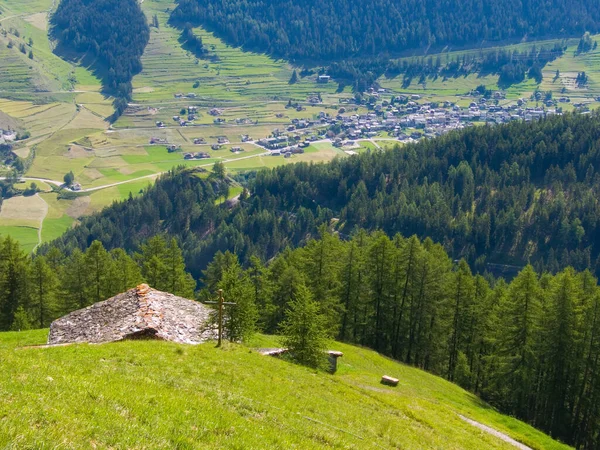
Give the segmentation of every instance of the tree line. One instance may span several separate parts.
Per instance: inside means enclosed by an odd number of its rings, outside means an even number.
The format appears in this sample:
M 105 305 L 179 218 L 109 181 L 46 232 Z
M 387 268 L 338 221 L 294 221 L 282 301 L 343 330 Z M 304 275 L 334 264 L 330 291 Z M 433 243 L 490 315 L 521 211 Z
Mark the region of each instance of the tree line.
M 105 90 L 116 98 L 114 104 L 116 110 L 115 117 L 119 116 L 127 107 L 127 102 L 131 99 L 132 89 L 131 79 L 142 70 L 141 57 L 149 40 L 149 26 L 137 0 L 61 0 L 50 21 L 52 36 L 64 47 L 82 54 L 91 55 L 91 60 L 95 71 L 101 79 Z
M 137 252 L 128 253 L 119 247 L 108 252 L 99 241 L 94 241 L 84 253 L 77 249 L 67 256 L 54 246 L 46 255 L 35 255 L 31 257 L 22 251 L 18 242 L 9 237 L 0 238 L 0 331 L 48 327 L 53 320 L 70 312 L 107 299 L 138 285 L 144 281 L 157 289 L 192 298 L 197 284 L 186 271 L 180 248 L 175 239 L 167 240 L 161 236 L 155 236 L 140 246 Z
M 464 1 L 452 0 L 444 3 L 443 7 L 436 1 L 407 0 L 355 2 L 348 0 L 324 0 L 319 3 L 265 0 L 261 2 L 246 2 L 238 0 L 215 1 L 179 0 L 171 16 L 172 21 L 179 24 L 189 22 L 207 27 L 230 44 L 295 60 L 312 60 L 337 61 L 350 57 L 369 57 L 431 47 L 441 49 L 447 45 L 461 47 L 493 41 L 527 38 L 580 36 L 587 32 L 600 30 L 600 5 L 590 0 L 537 2 L 489 0 L 483 3 L 475 0 Z
M 499 75 L 499 85 L 503 88 L 524 81 L 527 77 L 536 79 L 537 84 L 541 82 L 543 77 L 541 69 L 564 53 L 566 47 L 561 43 L 553 46 L 543 46 L 539 48 L 534 45 L 530 48 L 522 51 L 501 49 L 491 50 L 482 49 L 477 53 L 457 55 L 443 54 L 402 59 L 392 59 L 381 57 L 353 58 L 341 61 L 334 61 L 327 67 L 327 73 L 343 84 L 352 85 L 355 91 L 362 92 L 374 85 L 381 76 L 392 77 L 403 76 L 403 87 L 408 88 L 416 78 L 420 84 L 425 84 L 430 79 L 436 81 L 440 76 L 444 79 L 463 77 L 475 73 L 484 76 L 491 73 Z
M 587 115 L 567 114 L 540 121 L 516 122 L 507 125 L 473 127 L 438 138 L 383 151 L 373 151 L 323 164 L 296 164 L 250 173 L 237 178 L 246 186 L 238 204 L 218 203 L 217 198 L 226 196 L 228 182 L 225 173 L 204 179 L 189 171 L 179 170 L 162 178 L 142 196 L 117 203 L 101 212 L 82 220 L 81 225 L 67 232 L 52 244 L 68 254 L 76 248 L 83 251 L 96 239 L 109 249 L 121 247 L 133 252 L 148 237 L 162 233 L 175 236 L 181 244 L 188 269 L 197 279 L 217 251 L 234 251 L 245 264 L 253 254 L 267 261 L 287 246 L 296 247 L 315 235 L 320 224 L 334 222 L 337 231 L 350 236 L 355 228 L 380 229 L 391 235 L 398 233 L 430 238 L 441 243 L 454 260 L 464 258 L 476 273 L 514 271 L 530 262 L 538 271 L 555 273 L 568 265 L 600 275 L 600 112 Z

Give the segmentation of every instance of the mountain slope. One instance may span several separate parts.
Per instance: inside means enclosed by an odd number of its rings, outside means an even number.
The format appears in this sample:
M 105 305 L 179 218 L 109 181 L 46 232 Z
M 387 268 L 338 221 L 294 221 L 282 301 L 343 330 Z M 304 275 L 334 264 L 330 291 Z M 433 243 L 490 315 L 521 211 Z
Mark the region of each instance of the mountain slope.
M 395 53 L 410 49 L 423 49 L 433 46 L 441 49 L 448 45 L 456 47 L 478 44 L 484 41 L 495 41 L 536 37 L 555 37 L 580 36 L 586 31 L 598 31 L 600 24 L 600 5 L 592 0 L 554 0 L 550 1 L 496 0 L 477 1 L 401 0 L 386 1 L 380 0 L 357 1 L 343 0 L 324 0 L 319 2 L 267 0 L 248 2 L 236 0 L 179 0 L 179 5 L 173 13 L 173 19 L 179 23 L 194 22 L 210 28 L 233 45 L 267 52 L 288 58 L 337 60 L 351 56 L 372 58 L 387 53 Z
M 344 352 L 338 373 L 334 376 L 309 370 L 278 359 L 262 356 L 245 346 L 229 345 L 217 350 L 212 344 L 187 346 L 155 341 L 126 342 L 96 346 L 80 345 L 45 349 L 17 347 L 45 342 L 47 329 L 33 332 L 0 334 L 0 357 L 3 380 L 0 385 L 3 401 L 0 406 L 0 446 L 18 443 L 20 447 L 127 448 L 331 448 L 381 448 L 510 449 L 514 447 L 462 420 L 460 414 L 494 428 L 535 449 L 568 449 L 519 421 L 499 414 L 476 398 L 450 383 L 421 371 L 403 366 L 367 350 L 337 343 L 331 345 Z M 401 378 L 398 388 L 389 388 L 378 384 L 383 373 Z M 258 337 L 255 346 L 271 346 L 276 343 L 272 337 Z
M 268 260 L 286 246 L 298 246 L 321 225 L 334 223 L 338 231 L 348 235 L 358 228 L 380 229 L 389 234 L 418 235 L 442 243 L 452 259 L 466 258 L 477 271 L 495 270 L 496 265 L 524 266 L 529 260 L 541 271 L 552 271 L 571 265 L 578 270 L 589 268 L 600 273 L 600 173 L 600 115 L 595 113 L 590 116 L 566 115 L 546 120 L 489 127 L 474 127 L 435 139 L 380 152 L 367 153 L 325 164 L 297 164 L 259 172 L 248 183 L 252 195 L 231 209 L 214 206 L 214 198 L 223 195 L 218 186 L 182 171 L 159 182 L 141 198 L 115 205 L 62 236 L 55 244 L 67 250 L 77 247 L 84 249 L 95 239 L 100 239 L 107 248 L 124 247 L 131 251 L 148 236 L 162 232 L 175 234 L 183 245 L 188 268 L 197 278 L 218 249 L 235 251 L 245 261 L 252 253 Z

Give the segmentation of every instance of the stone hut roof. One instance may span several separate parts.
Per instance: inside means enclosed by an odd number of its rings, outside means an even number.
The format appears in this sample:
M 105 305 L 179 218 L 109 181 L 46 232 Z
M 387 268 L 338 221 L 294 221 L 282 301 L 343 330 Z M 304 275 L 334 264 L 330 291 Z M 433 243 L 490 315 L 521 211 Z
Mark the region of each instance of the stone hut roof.
M 101 343 L 117 341 L 125 339 L 152 338 L 188 344 L 198 344 L 215 338 L 214 328 L 208 325 L 211 309 L 198 302 L 186 299 L 167 293 L 158 291 L 144 284 L 107 300 L 73 312 L 51 323 L 48 341 L 50 345 L 73 343 Z

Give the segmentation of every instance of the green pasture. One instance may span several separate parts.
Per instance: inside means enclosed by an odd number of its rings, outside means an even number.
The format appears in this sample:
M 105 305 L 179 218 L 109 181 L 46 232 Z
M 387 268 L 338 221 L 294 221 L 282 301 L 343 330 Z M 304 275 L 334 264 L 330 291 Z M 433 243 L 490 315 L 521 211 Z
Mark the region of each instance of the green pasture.
M 331 348 L 344 352 L 337 373 L 333 375 L 308 369 L 280 359 L 260 355 L 255 348 L 278 346 L 277 337 L 258 336 L 247 345 L 228 344 L 218 349 L 213 343 L 191 346 L 158 341 L 129 341 L 100 345 L 76 345 L 52 348 L 26 347 L 45 343 L 48 330 L 0 333 L 0 369 L 4 375 L 0 387 L 3 400 L 0 405 L 0 446 L 28 448 L 151 448 L 155 449 L 288 448 L 317 449 L 323 448 L 486 449 L 512 449 L 512 445 L 465 422 L 459 415 L 478 421 L 503 432 L 534 449 L 558 450 L 568 448 L 522 422 L 500 414 L 473 395 L 440 378 L 380 356 L 372 351 L 331 341 Z M 399 378 L 401 383 L 395 388 L 383 386 L 379 382 L 383 373 Z

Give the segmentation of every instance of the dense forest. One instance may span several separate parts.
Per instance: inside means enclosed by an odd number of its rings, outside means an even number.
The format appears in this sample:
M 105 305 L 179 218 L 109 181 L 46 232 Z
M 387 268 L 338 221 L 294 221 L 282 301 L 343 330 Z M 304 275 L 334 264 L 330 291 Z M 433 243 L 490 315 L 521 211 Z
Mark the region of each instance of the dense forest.
M 218 252 L 201 275 L 203 298 L 214 296 L 218 289 L 223 289 L 227 300 L 238 305 L 227 309 L 226 330 L 230 338 L 244 338 L 253 329 L 276 334 L 287 324 L 289 306 L 307 296 L 317 302 L 311 319 L 325 325 L 330 337 L 362 345 L 444 377 L 469 389 L 507 414 L 514 415 L 564 441 L 581 448 L 597 448 L 600 444 L 600 288 L 590 271 L 576 272 L 570 267 L 554 275 L 546 273 L 540 276 L 528 265 L 511 282 L 473 274 L 465 261 L 453 262 L 440 243 L 396 234 L 392 239 L 380 231 L 368 233 L 360 228 L 344 240 L 321 226 L 316 239 L 309 239 L 303 247 L 281 251 L 267 265 L 253 255 L 244 269 L 236 254 Z M 193 281 L 184 270 L 183 258 L 176 241 L 157 236 L 146 241 L 132 256 L 120 248 L 107 252 L 99 241 L 93 241 L 84 254 L 77 249 L 68 257 L 54 246 L 46 255 L 28 258 L 10 238 L 0 241 L 0 330 L 47 326 L 53 318 L 130 288 L 143 280 L 160 289 L 190 296 Z
M 179 171 L 161 179 L 142 196 L 118 203 L 87 219 L 53 243 L 63 251 L 84 250 L 95 240 L 99 240 L 108 248 L 124 247 L 130 252 L 149 237 L 164 232 L 176 237 L 181 244 L 188 268 L 196 278 L 217 251 L 234 250 L 245 264 L 251 254 L 268 260 L 287 246 L 295 247 L 306 241 L 324 222 L 342 235 L 351 235 L 355 228 L 380 229 L 391 235 L 398 233 L 430 238 L 441 243 L 453 259 L 464 258 L 477 273 L 515 271 L 529 262 L 540 271 L 556 272 L 568 266 L 600 273 L 600 112 L 585 116 L 568 114 L 540 121 L 513 123 L 507 125 L 473 127 L 438 138 L 384 151 L 377 151 L 335 160 L 328 164 L 295 164 L 250 174 L 243 182 L 248 185 L 238 204 L 217 204 L 216 200 L 228 192 L 227 178 L 220 169 L 218 176 Z
M 441 3 L 436 0 L 375 0 L 363 1 L 339 0 L 323 0 L 319 2 L 282 0 L 265 0 L 254 2 L 235 0 L 178 0 L 178 5 L 172 14 L 172 21 L 183 25 L 188 22 L 206 27 L 231 44 L 293 60 L 324 60 L 329 62 L 355 56 L 371 58 L 388 54 L 392 55 L 409 49 L 443 48 L 449 45 L 455 47 L 478 45 L 485 42 L 527 38 L 578 36 L 600 30 L 600 4 L 592 0 L 562 0 L 542 1 L 504 0 L 466 1 L 452 0 Z
M 64 47 L 82 54 L 87 54 L 95 59 L 93 66 L 101 79 L 106 90 L 116 97 L 115 106 L 117 115 L 123 112 L 132 93 L 131 79 L 142 70 L 141 57 L 149 39 L 149 27 L 137 0 L 61 0 L 56 11 L 51 18 L 51 35 Z

